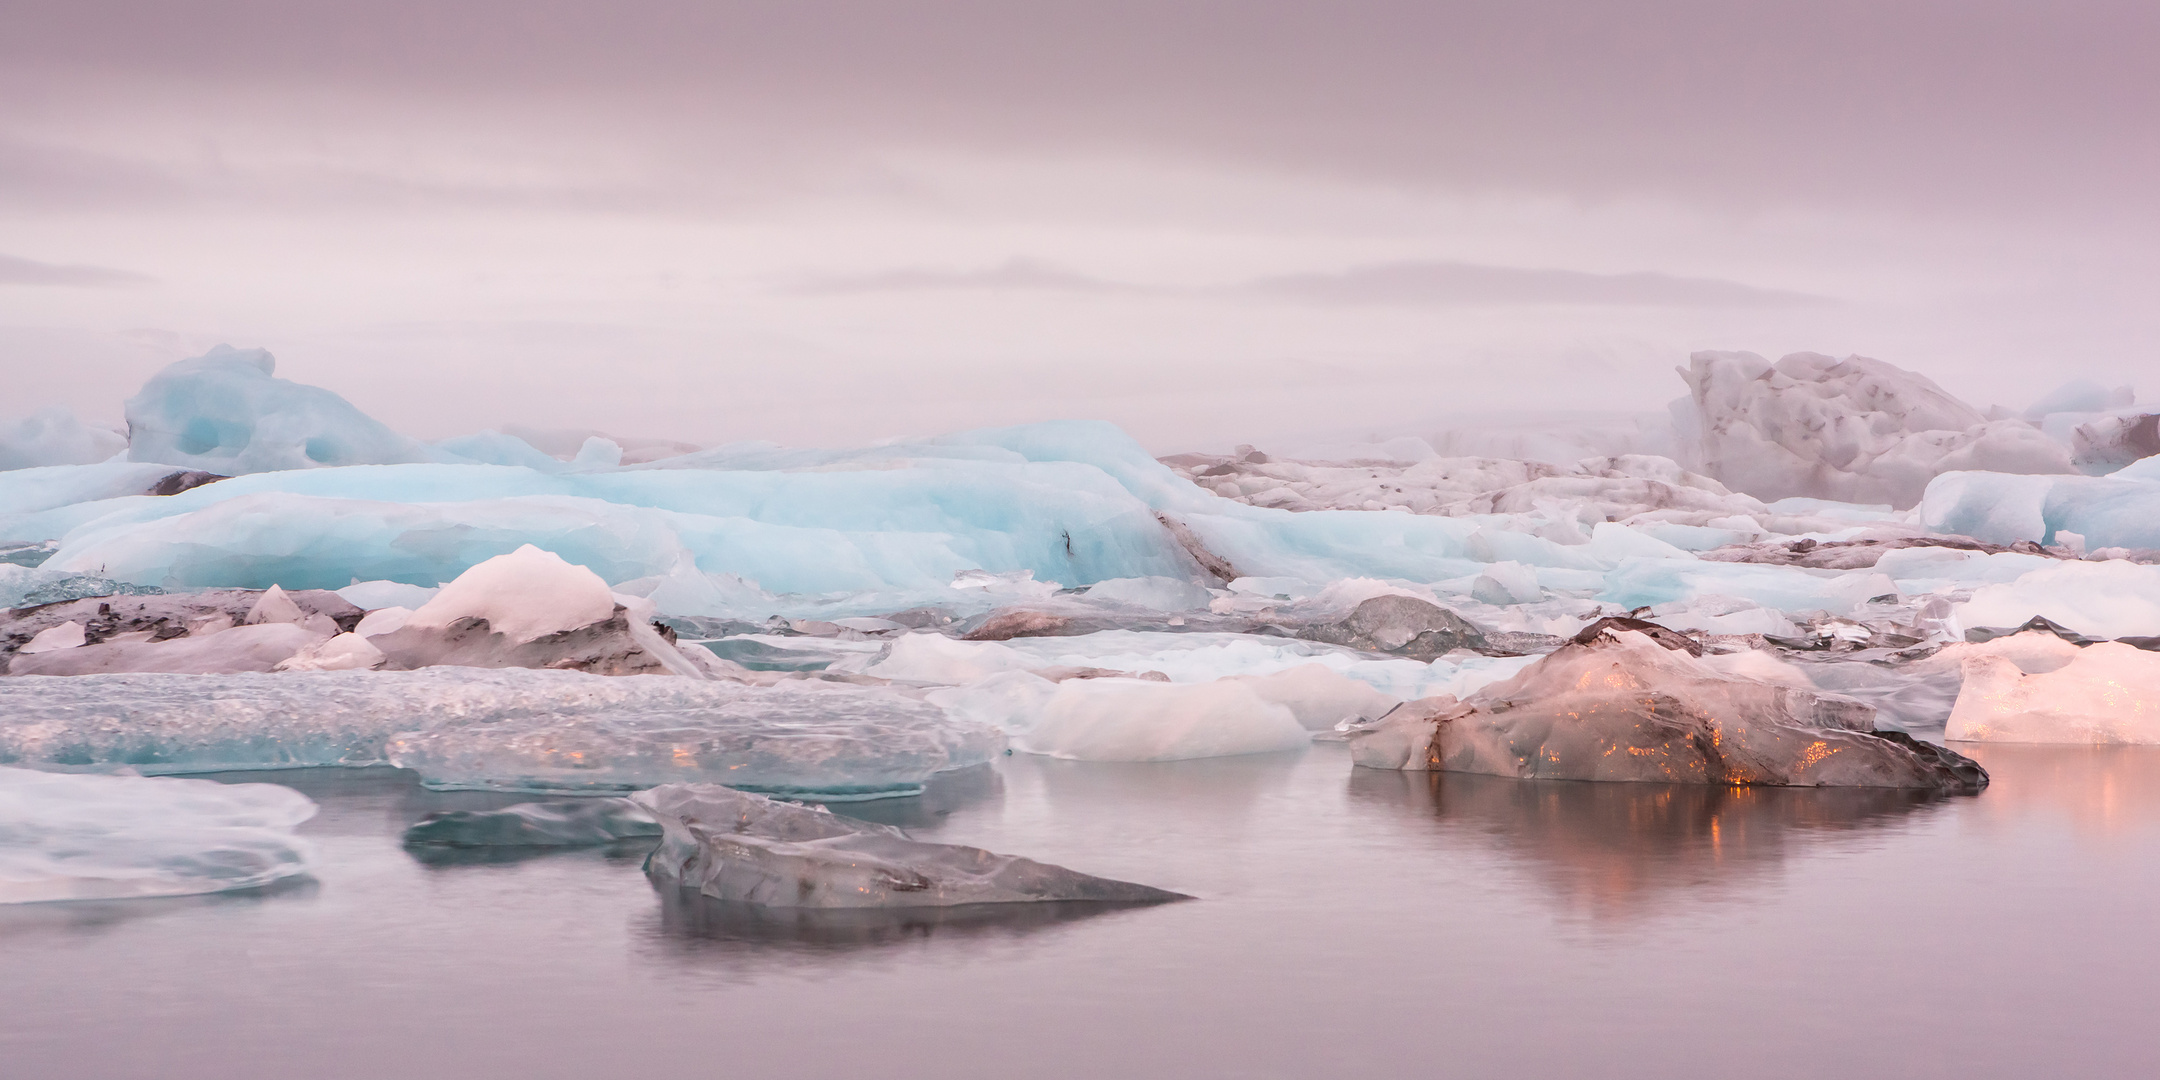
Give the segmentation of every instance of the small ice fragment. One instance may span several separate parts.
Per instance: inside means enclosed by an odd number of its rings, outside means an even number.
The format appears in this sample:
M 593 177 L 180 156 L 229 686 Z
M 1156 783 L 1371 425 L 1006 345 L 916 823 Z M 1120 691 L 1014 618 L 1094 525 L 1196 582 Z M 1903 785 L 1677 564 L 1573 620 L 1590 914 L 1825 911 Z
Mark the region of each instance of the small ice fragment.
M 385 662 L 385 654 L 367 641 L 365 637 L 355 632 L 340 634 L 308 646 L 275 666 L 274 671 L 362 670 L 375 668 Z
M 917 841 L 892 827 L 852 820 L 824 811 L 712 785 L 666 785 L 631 797 L 660 821 L 664 838 L 645 866 L 656 882 L 698 892 L 714 899 L 785 908 L 939 907 L 966 904 L 1065 901 L 1154 904 L 1189 897 L 1148 886 L 1090 876 L 1061 867 L 971 847 Z
M 262 594 L 244 618 L 243 622 L 250 625 L 268 623 L 287 623 L 300 624 L 306 621 L 307 616 L 279 585 L 272 584 Z
M 571 564 L 555 554 L 526 543 L 509 554 L 489 558 L 467 570 L 411 615 L 407 627 L 444 628 L 463 618 L 482 618 L 497 632 L 518 644 L 608 619 L 617 605 L 606 582 L 588 568 Z

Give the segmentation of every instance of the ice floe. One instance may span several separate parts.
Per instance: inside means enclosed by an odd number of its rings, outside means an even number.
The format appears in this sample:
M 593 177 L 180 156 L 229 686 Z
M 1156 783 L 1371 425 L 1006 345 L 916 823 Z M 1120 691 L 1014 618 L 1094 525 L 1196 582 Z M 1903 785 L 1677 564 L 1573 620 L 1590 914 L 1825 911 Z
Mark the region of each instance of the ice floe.
M 1061 867 L 972 847 L 916 841 L 896 828 L 843 818 L 830 812 L 709 785 L 669 785 L 631 797 L 661 823 L 664 838 L 645 866 L 655 882 L 720 900 L 783 908 L 939 907 L 972 904 L 1052 902 L 1149 903 L 1186 899 L 1180 894 L 1137 884 L 1095 877 Z
M 315 814 L 315 803 L 291 789 L 271 784 L 222 784 L 209 781 L 125 776 L 67 775 L 0 766 L 0 903 L 172 896 L 255 888 L 308 873 L 312 852 L 293 830 Z

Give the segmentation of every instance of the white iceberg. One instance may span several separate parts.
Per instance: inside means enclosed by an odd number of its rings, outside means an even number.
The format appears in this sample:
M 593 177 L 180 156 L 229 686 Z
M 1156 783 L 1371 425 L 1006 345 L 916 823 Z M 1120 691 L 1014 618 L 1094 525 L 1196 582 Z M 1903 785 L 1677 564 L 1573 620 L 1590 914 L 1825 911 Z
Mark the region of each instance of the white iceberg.
M 1947 740 L 1982 742 L 2102 744 L 2160 744 L 2160 654 L 2117 642 L 2100 642 L 2080 648 L 2052 635 L 2028 632 L 1987 644 L 1994 647 L 2029 638 L 2016 650 L 1973 651 L 1959 658 L 1963 682 L 1944 732 Z
M 1984 586 L 1973 591 L 1971 598 L 1953 608 L 1956 623 L 1965 629 L 2021 627 L 2036 616 L 2094 638 L 2112 638 L 2160 636 L 2160 567 L 2117 560 L 2091 562 L 2064 560 L 2027 572 L 2011 582 Z
M 311 850 L 293 830 L 315 814 L 315 803 L 287 787 L 265 784 L 226 785 L 209 781 L 117 776 L 67 775 L 0 766 L 0 903 L 176 896 L 259 887 L 308 873 Z

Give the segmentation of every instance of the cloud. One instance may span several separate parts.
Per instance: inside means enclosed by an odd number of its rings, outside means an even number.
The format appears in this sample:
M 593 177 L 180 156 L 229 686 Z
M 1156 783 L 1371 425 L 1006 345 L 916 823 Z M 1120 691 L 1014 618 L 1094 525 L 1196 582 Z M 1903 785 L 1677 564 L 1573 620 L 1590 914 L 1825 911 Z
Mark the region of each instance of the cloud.
M 1148 291 L 1144 287 L 1092 277 L 1051 263 L 1016 257 L 994 268 L 955 271 L 920 268 L 906 268 L 866 275 L 830 278 L 806 283 L 790 290 L 801 294 L 838 295 L 896 292 L 949 291 L 1031 291 L 1101 293 L 1134 293 Z
M 75 287 L 96 288 L 125 288 L 153 283 L 155 279 L 138 273 L 96 266 L 52 264 L 0 254 L 0 285 Z
M 1830 298 L 1797 292 L 1760 288 L 1731 280 L 1674 276 L 1651 272 L 1606 274 L 1560 269 L 1538 269 L 1433 261 L 1367 265 L 1338 272 L 1284 275 L 1257 279 L 1233 291 L 1256 296 L 1330 305 L 1435 306 L 1540 304 L 1689 307 L 1780 307 L 1835 303 Z

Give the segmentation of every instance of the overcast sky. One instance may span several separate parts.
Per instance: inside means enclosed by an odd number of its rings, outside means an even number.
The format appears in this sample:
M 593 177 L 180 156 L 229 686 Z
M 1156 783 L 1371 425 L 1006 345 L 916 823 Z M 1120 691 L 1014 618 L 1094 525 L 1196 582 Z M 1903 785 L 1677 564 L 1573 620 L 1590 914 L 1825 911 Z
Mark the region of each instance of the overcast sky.
M 1975 403 L 2021 406 L 2071 376 L 2160 391 L 2160 4 L 1951 1 L 1661 2 L 819 2 L 30 2 L 0 3 L 0 420 L 55 402 L 105 422 L 151 370 L 220 341 L 272 349 L 285 376 L 332 387 L 397 427 L 432 438 L 515 421 L 689 439 L 833 443 L 1061 416 L 1110 418 L 1162 451 L 1328 430 L 1422 434 L 1442 416 L 1483 411 L 1655 409 L 1684 389 L 1671 370 L 1697 348 L 1862 353 L 1923 371 Z

